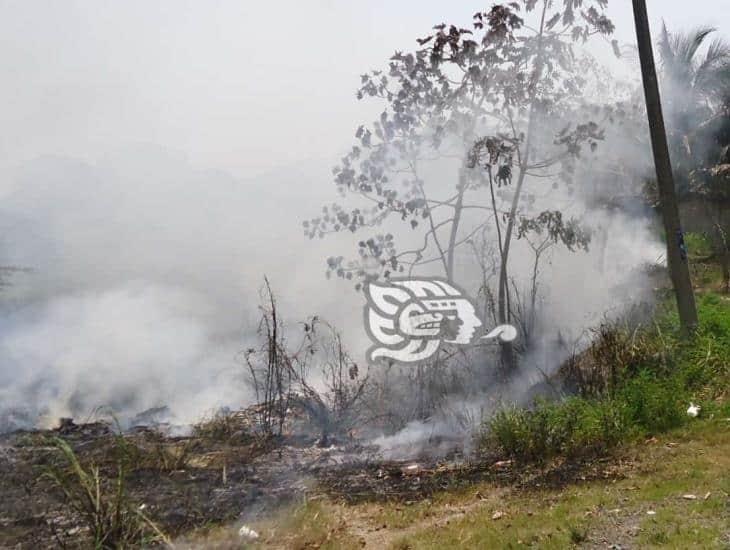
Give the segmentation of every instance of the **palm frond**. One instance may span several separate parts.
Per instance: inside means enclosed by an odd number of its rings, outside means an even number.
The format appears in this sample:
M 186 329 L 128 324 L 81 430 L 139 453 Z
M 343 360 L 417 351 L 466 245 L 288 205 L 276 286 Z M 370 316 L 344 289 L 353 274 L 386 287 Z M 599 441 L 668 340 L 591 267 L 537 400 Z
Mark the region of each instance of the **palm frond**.
M 676 90 L 685 90 L 695 96 L 698 101 L 714 103 L 722 100 L 729 95 L 730 83 L 730 73 L 727 69 L 730 64 L 730 44 L 720 39 L 713 40 L 708 46 L 704 56 L 700 59 L 699 51 L 707 42 L 708 37 L 717 30 L 712 27 L 700 27 L 687 32 L 670 33 L 664 24 L 657 44 L 665 80 L 669 86 Z
M 666 67 L 674 64 L 674 52 L 672 45 L 671 38 L 665 23 L 663 23 L 661 36 L 658 42 L 658 48 L 662 65 Z
M 716 31 L 716 29 L 712 27 L 701 27 L 696 29 L 695 29 L 686 34 L 678 34 L 677 36 L 679 40 L 678 43 L 681 49 L 679 49 L 680 57 L 686 64 L 694 64 L 695 55 L 709 35 Z
M 699 93 L 709 99 L 720 99 L 730 91 L 730 45 L 720 39 L 716 39 L 709 46 L 704 59 L 696 68 L 694 78 L 694 87 Z
M 692 80 L 697 63 L 695 57 L 708 36 L 717 30 L 711 27 L 701 27 L 686 33 L 681 32 L 669 33 L 665 24 L 663 24 L 661 36 L 658 42 L 660 56 L 663 68 L 667 74 L 676 82 L 685 82 Z

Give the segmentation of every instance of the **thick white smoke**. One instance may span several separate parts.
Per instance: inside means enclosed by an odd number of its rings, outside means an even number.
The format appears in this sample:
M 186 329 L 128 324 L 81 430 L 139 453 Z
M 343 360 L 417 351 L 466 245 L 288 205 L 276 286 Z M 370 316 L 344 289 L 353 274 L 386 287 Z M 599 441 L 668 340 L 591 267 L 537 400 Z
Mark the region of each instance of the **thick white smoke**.
M 211 329 L 197 313 L 206 308 L 205 300 L 189 290 L 158 286 L 144 281 L 132 281 L 122 286 L 98 291 L 72 292 L 8 314 L 3 320 L 0 347 L 3 358 L 3 389 L 0 399 L 4 406 L 33 415 L 40 413 L 39 423 L 54 423 L 58 417 L 90 414 L 100 407 L 126 414 L 169 405 L 174 419 L 180 422 L 193 422 L 209 407 L 226 403 L 239 403 L 246 400 L 245 386 L 233 361 L 236 350 L 235 342 L 223 340 L 217 342 Z
M 326 256 L 353 255 L 358 234 L 309 241 L 301 235 L 301 220 L 317 214 L 321 205 L 337 199 L 330 172 L 331 162 L 295 162 L 308 154 L 337 157 L 348 145 L 349 132 L 366 119 L 351 94 L 359 73 L 382 63 L 394 48 L 412 45 L 411 39 L 440 19 L 458 20 L 469 13 L 445 13 L 442 2 L 416 9 L 379 1 L 364 15 L 343 4 L 335 10 L 348 24 L 320 33 L 311 31 L 326 23 L 330 1 L 311 6 L 288 1 L 282 44 L 274 58 L 260 50 L 270 37 L 264 26 L 243 32 L 241 22 L 256 20 L 253 6 L 223 2 L 214 10 L 163 2 L 157 9 L 138 1 L 133 8 L 90 4 L 69 9 L 47 6 L 38 13 L 22 4 L 1 23 L 12 45 L 0 54 L 15 71 L 2 92 L 7 113 L 3 149 L 13 154 L 2 162 L 0 264 L 30 268 L 0 293 L 0 428 L 54 421 L 58 415 L 86 418 L 98 407 L 111 407 L 126 419 L 150 407 L 167 406 L 174 422 L 188 422 L 219 406 L 243 407 L 252 401 L 236 356 L 255 336 L 259 287 L 267 274 L 289 325 L 310 315 L 320 314 L 341 330 L 347 345 L 360 360 L 368 344 L 362 324 L 362 297 L 353 291 L 352 283 L 324 278 Z M 541 268 L 549 318 L 543 320 L 546 338 L 552 338 L 551 322 L 571 339 L 617 304 L 640 297 L 648 282 L 634 268 L 662 254 L 644 215 L 598 213 L 579 202 L 572 208 L 608 231 L 605 250 L 595 240 L 589 253 L 554 250 Z M 625 162 L 635 174 L 646 170 L 647 151 L 624 139 L 605 146 L 625 148 Z M 185 156 L 161 147 L 141 147 L 117 152 L 119 144 L 138 140 L 172 144 L 209 163 L 207 169 L 192 165 Z M 530 256 L 518 242 L 511 260 L 513 274 L 530 272 Z M 217 169 L 218 165 L 242 172 L 278 164 L 277 170 L 256 178 L 239 178 Z M 480 275 L 465 263 L 456 282 L 474 291 Z M 555 365 L 559 354 L 548 344 L 538 365 Z M 292 44 L 311 48 L 307 61 L 291 57 Z M 354 56 L 338 58 L 347 48 L 333 52 L 332 46 L 347 39 Z M 434 183 L 452 185 L 454 170 L 432 171 L 448 178 Z M 362 47 L 348 35 L 363 30 Z M 274 21 L 275 8 L 268 6 L 263 19 Z M 549 195 L 545 208 L 566 198 Z M 515 395 L 535 380 L 520 380 Z M 415 424 L 408 429 L 409 439 L 419 432 Z M 35 158 L 54 152 L 65 156 Z M 395 9 L 399 17 L 382 17 Z
M 315 182 L 328 190 L 326 166 L 299 165 L 250 181 L 238 181 L 220 172 L 195 170 L 184 157 L 156 148 L 139 148 L 103 158 L 96 164 L 57 158 L 40 159 L 20 169 L 0 207 L 3 238 L 0 263 L 30 268 L 29 272 L 16 274 L 0 296 L 0 415 L 5 416 L 5 427 L 55 421 L 59 415 L 86 418 L 98 407 L 111 407 L 123 421 L 151 407 L 169 406 L 169 420 L 189 423 L 220 406 L 241 407 L 251 403 L 252 397 L 243 379 L 243 365 L 236 355 L 254 341 L 258 318 L 259 290 L 267 274 L 279 299 L 281 310 L 295 330 L 297 321 L 317 313 L 344 327 L 361 324 L 357 294 L 337 295 L 346 286 L 324 280 L 323 259 L 337 242 L 309 242 L 301 233 L 302 201 L 317 196 Z

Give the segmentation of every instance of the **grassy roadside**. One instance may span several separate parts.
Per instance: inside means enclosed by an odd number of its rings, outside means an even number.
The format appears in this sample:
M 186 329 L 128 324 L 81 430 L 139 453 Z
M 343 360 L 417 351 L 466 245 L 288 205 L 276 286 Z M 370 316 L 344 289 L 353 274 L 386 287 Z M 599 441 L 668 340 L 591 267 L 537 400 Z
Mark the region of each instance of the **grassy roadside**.
M 328 486 L 324 481 L 305 503 L 289 507 L 270 519 L 250 525 L 259 535 L 256 548 L 521 548 L 625 548 L 629 547 L 730 548 L 730 298 L 710 292 L 699 295 L 700 330 L 689 342 L 678 338 L 676 320 L 670 309 L 656 316 L 654 324 L 637 329 L 611 325 L 598 334 L 595 345 L 584 358 L 576 396 L 537 403 L 528 409 L 507 408 L 487 422 L 481 437 L 482 455 L 466 469 L 425 470 L 396 477 L 417 490 L 397 502 L 348 505 L 325 496 Z M 206 487 L 216 486 L 213 493 L 200 493 L 206 505 L 218 498 L 232 499 L 228 509 L 237 511 L 253 487 L 228 487 L 224 479 L 242 474 L 233 468 L 248 445 L 246 438 L 229 449 L 237 430 L 224 419 L 212 419 L 196 427 L 196 437 L 221 443 L 206 450 L 206 460 L 217 456 L 213 469 L 192 468 L 195 445 L 139 436 L 122 454 L 135 472 L 151 469 L 160 480 L 169 479 L 168 490 L 179 500 L 182 478 Z M 79 509 L 92 519 L 89 528 L 108 532 L 107 519 L 128 510 L 121 480 L 100 498 L 98 475 L 93 468 L 57 480 L 59 487 L 74 491 L 68 503 L 89 503 Z M 246 544 L 229 517 L 195 522 L 177 530 L 176 548 L 242 548 Z M 374 499 L 384 492 L 380 473 L 362 470 L 345 479 L 355 484 L 364 479 Z M 697 419 L 686 414 L 689 401 L 702 406 Z M 153 503 L 148 492 L 138 502 Z M 74 455 L 67 453 L 67 461 L 74 465 Z M 137 523 L 128 523 L 138 537 Z M 426 485 L 441 492 L 424 491 Z
M 508 408 L 488 422 L 481 442 L 485 448 L 517 463 L 547 470 L 560 463 L 607 455 L 608 480 L 582 481 L 580 475 L 556 489 L 534 484 L 509 486 L 480 483 L 460 492 L 445 492 L 429 500 L 413 503 L 344 505 L 321 498 L 289 510 L 269 522 L 257 525 L 263 547 L 296 548 L 520 548 L 614 547 L 730 548 L 730 323 L 730 301 L 727 296 L 709 292 L 698 297 L 701 328 L 691 342 L 680 340 L 675 316 L 670 309 L 657 316 L 654 326 L 637 331 L 614 329 L 599 342 L 594 354 L 589 391 L 561 402 L 540 402 L 529 410 Z M 685 412 L 690 401 L 702 406 L 699 418 L 690 418 Z
M 397 540 L 393 546 L 403 548 L 442 548 L 452 545 L 477 548 L 512 548 L 532 546 L 543 548 L 566 548 L 571 546 L 604 547 L 612 545 L 649 547 L 666 545 L 671 548 L 728 548 L 730 542 L 730 422 L 722 420 L 698 423 L 671 433 L 658 440 L 640 444 L 632 450 L 637 460 L 625 478 L 612 483 L 596 482 L 574 485 L 561 490 L 531 491 L 506 497 L 498 510 L 484 509 L 442 526 L 427 528 Z M 493 520 L 497 511 L 502 513 L 501 519 Z
M 381 548 L 404 549 L 479 548 L 544 548 L 595 547 L 730 548 L 730 420 L 723 418 L 697 420 L 665 434 L 619 449 L 611 462 L 618 465 L 611 481 L 579 481 L 559 488 L 505 487 L 484 482 L 465 491 L 440 494 L 431 500 L 408 505 L 404 503 L 344 505 L 321 498 L 284 511 L 277 518 L 254 526 L 262 536 L 256 548 Z M 233 535 L 220 532 L 206 542 L 218 547 L 236 547 Z

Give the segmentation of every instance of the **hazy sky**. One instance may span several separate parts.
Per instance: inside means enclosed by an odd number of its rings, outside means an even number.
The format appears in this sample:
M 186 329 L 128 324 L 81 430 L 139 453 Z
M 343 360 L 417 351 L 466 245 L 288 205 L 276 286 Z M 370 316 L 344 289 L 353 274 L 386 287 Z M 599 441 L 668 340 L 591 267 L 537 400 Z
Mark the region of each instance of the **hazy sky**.
M 414 0 L 354 2 L 350 0 L 207 0 L 203 1 L 5 0 L 0 2 L 0 125 L 0 166 L 6 168 L 41 155 L 53 154 L 92 159 L 130 143 L 152 143 L 184 152 L 195 166 L 226 170 L 240 178 L 304 159 L 334 160 L 348 145 L 354 128 L 370 109 L 353 98 L 359 75 L 370 68 L 383 67 L 393 50 L 412 47 L 414 38 L 426 34 L 432 25 L 441 20 L 468 23 L 473 12 L 493 2 Z M 655 31 L 663 18 L 672 29 L 710 23 L 730 32 L 730 10 L 727 0 L 681 1 L 649 0 L 650 15 Z M 622 43 L 633 39 L 630 0 L 610 0 L 611 10 Z

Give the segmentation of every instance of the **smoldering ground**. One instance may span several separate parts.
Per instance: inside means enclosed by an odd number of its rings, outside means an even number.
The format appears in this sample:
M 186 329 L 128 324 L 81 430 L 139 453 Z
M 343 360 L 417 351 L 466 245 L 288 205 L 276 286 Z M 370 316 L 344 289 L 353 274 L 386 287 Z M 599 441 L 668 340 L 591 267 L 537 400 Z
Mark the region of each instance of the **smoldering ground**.
M 89 417 L 98 407 L 111 407 L 119 417 L 128 419 L 150 407 L 168 406 L 174 422 L 188 423 L 221 406 L 240 408 L 253 402 L 238 354 L 255 339 L 262 276 L 267 274 L 279 299 L 280 310 L 293 334 L 301 328 L 297 322 L 315 314 L 326 318 L 342 332 L 347 346 L 360 361 L 368 344 L 362 324 L 362 297 L 349 282 L 324 279 L 324 259 L 336 250 L 349 254 L 357 236 L 309 241 L 301 233 L 302 202 L 329 201 L 333 188 L 317 180 L 327 175 L 318 165 L 305 164 L 252 181 L 239 181 L 221 172 L 194 170 L 183 157 L 155 148 L 142 148 L 107 157 L 94 164 L 60 158 L 42 158 L 18 170 L 13 189 L 2 202 L 3 264 L 29 267 L 31 272 L 16 274 L 2 296 L 4 312 L 0 342 L 3 358 L 2 379 L 5 428 L 54 421 L 60 416 Z M 592 212 L 591 219 L 611 233 L 604 246 L 593 246 L 586 252 L 552 251 L 541 277 L 549 318 L 544 321 L 546 339 L 561 331 L 566 338 L 575 338 L 609 309 L 619 310 L 616 297 L 635 300 L 647 288 L 638 267 L 662 254 L 648 229 L 649 218 Z M 477 291 L 478 274 L 466 256 L 459 276 L 471 292 Z M 530 256 L 525 252 L 515 256 L 514 274 L 530 271 Z M 559 358 L 542 355 L 541 368 L 557 364 Z M 576 310 L 576 301 L 587 306 Z
M 311 180 L 322 175 L 304 165 L 253 181 L 238 181 L 219 172 L 196 172 L 180 157 L 156 148 L 142 149 L 101 160 L 97 165 L 61 158 L 42 158 L 18 171 L 15 189 L 3 200 L 3 263 L 27 267 L 32 271 L 16 274 L 3 295 L 2 366 L 3 409 L 33 424 L 44 414 L 53 423 L 59 415 L 85 418 L 97 408 L 110 406 L 125 418 L 151 407 L 168 406 L 175 421 L 190 422 L 218 406 L 241 407 L 252 402 L 237 355 L 254 337 L 258 319 L 259 289 L 266 273 L 280 294 L 281 306 L 292 320 L 326 311 L 330 318 L 346 327 L 348 303 L 359 321 L 357 297 L 342 301 L 335 285 L 325 283 L 320 262 L 325 252 L 301 237 L 298 215 L 300 202 L 311 195 Z
M 60 416 L 87 417 L 100 407 L 110 407 L 123 419 L 152 407 L 168 406 L 174 422 L 187 423 L 220 406 L 241 407 L 253 402 L 236 354 L 254 339 L 263 274 L 269 275 L 290 331 L 309 315 L 320 315 L 339 328 L 353 354 L 361 359 L 368 344 L 361 323 L 362 298 L 349 282 L 324 279 L 324 258 L 338 251 L 349 254 L 358 235 L 309 241 L 301 234 L 300 219 L 310 212 L 301 205 L 329 202 L 334 190 L 327 182 L 326 167 L 307 162 L 251 181 L 240 181 L 221 172 L 193 169 L 183 156 L 157 148 L 142 147 L 102 157 L 95 163 L 55 157 L 41 158 L 19 169 L 3 202 L 3 263 L 31 268 L 30 272 L 15 275 L 3 295 L 3 404 L 8 426 L 53 422 Z M 546 318 L 541 320 L 546 340 L 558 334 L 572 341 L 609 310 L 620 310 L 619 303 L 643 295 L 647 284 L 638 268 L 662 255 L 660 246 L 651 235 L 646 211 L 634 216 L 588 208 L 586 197 L 574 199 L 552 192 L 539 199 L 543 208 L 570 202 L 572 210 L 611 238 L 597 239 L 587 253 L 552 249 L 542 264 L 540 280 Z M 457 259 L 460 280 L 474 294 L 480 276 L 466 250 Z M 531 269 L 530 251 L 518 242 L 512 270 L 522 285 Z M 554 368 L 562 357 L 545 355 L 549 346 L 536 353 L 542 369 Z M 449 166 L 435 167 L 430 185 L 438 185 Z M 515 396 L 530 383 L 516 384 Z M 404 247 L 417 238 L 405 235 Z
M 17 274 L 2 295 L 2 329 L 0 337 L 2 403 L 6 427 L 52 422 L 59 416 L 87 417 L 100 407 L 110 407 L 123 419 L 153 407 L 168 406 L 170 421 L 186 424 L 221 406 L 240 408 L 251 404 L 254 398 L 244 379 L 238 353 L 255 339 L 262 278 L 267 274 L 279 300 L 280 311 L 293 335 L 301 328 L 297 323 L 311 315 L 322 315 L 342 332 L 346 345 L 361 363 L 368 344 L 361 322 L 363 300 L 350 282 L 324 279 L 325 257 L 353 252 L 358 234 L 308 241 L 301 233 L 300 222 L 336 197 L 327 162 L 287 164 L 264 176 L 242 180 L 220 170 L 195 168 L 184 156 L 158 147 L 141 147 L 121 152 L 106 152 L 80 160 L 72 155 L 24 161 L 12 171 L 2 205 L 2 264 L 28 267 L 31 272 Z M 541 312 L 539 340 L 544 341 L 526 361 L 524 372 L 502 397 L 516 400 L 568 353 L 552 345 L 558 334 L 571 344 L 607 313 L 649 294 L 640 266 L 661 257 L 661 246 L 651 234 L 649 212 L 626 214 L 594 207 L 591 194 L 575 197 L 550 192 L 536 198 L 541 209 L 558 207 L 581 217 L 607 238 L 594 240 L 587 253 L 552 249 L 541 264 Z M 611 135 L 600 147 L 626 151 L 623 161 L 638 184 L 645 169 L 646 150 Z M 450 419 L 463 400 L 469 403 L 469 418 L 478 419 L 497 403 L 479 404 L 479 395 L 449 394 L 442 417 Z M 530 251 L 518 242 L 510 263 L 517 285 L 527 285 L 532 265 Z M 480 275 L 466 249 L 458 259 L 458 283 L 476 294 Z M 441 185 L 440 173 L 454 178 L 448 167 L 434 167 L 429 185 Z M 405 379 L 393 394 L 407 397 L 411 387 Z M 487 377 L 492 365 L 482 364 L 475 376 Z M 419 239 L 406 233 L 401 240 L 405 248 Z M 403 437 L 416 433 L 413 423 Z M 592 179 L 587 170 L 581 180 Z

